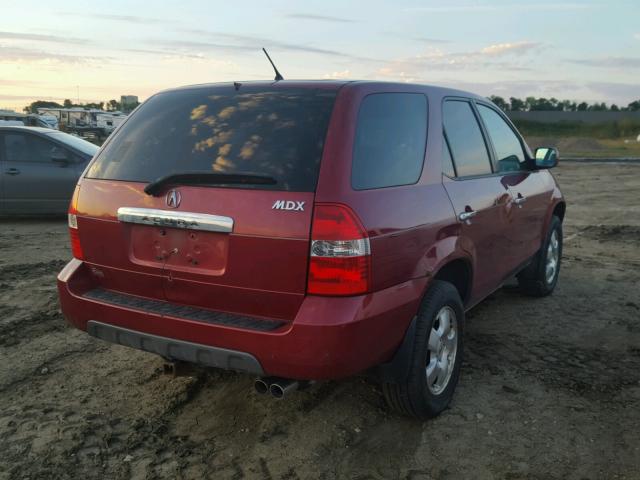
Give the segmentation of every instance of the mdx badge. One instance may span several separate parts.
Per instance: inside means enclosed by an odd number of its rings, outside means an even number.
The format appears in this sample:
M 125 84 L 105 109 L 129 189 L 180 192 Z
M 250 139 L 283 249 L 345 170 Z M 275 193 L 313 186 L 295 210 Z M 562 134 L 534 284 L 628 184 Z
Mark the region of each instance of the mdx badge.
M 304 211 L 304 207 L 305 201 L 292 201 L 276 200 L 271 209 L 277 210 L 298 211 Z
M 171 208 L 176 208 L 180 205 L 181 199 L 181 195 L 179 191 L 175 190 L 172 189 L 167 192 L 166 199 L 166 205 Z

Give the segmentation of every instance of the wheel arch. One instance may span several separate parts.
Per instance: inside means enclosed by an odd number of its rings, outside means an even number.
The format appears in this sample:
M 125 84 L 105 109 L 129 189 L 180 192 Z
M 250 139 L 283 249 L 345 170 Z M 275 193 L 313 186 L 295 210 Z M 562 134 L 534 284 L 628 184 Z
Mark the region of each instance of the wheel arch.
M 464 305 L 467 305 L 471 295 L 473 276 L 473 269 L 471 261 L 465 257 L 456 257 L 447 260 L 441 265 L 433 275 L 433 280 L 438 280 L 445 281 L 452 284 L 457 290 Z
M 557 216 L 562 224 L 565 216 L 566 208 L 566 203 L 562 197 L 555 202 L 551 204 L 548 208 L 545 220 L 542 226 L 542 230 L 540 238 L 542 243 L 546 237 L 548 233 L 551 220 L 553 216 Z
M 562 200 L 558 202 L 557 202 L 553 208 L 552 212 L 552 216 L 556 216 L 561 220 L 559 221 L 563 222 L 566 210 L 566 202 Z

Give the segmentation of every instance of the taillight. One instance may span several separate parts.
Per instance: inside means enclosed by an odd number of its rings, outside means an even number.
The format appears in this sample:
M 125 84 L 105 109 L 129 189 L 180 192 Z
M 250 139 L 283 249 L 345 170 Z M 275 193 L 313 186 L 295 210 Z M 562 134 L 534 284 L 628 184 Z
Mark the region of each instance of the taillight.
M 371 263 L 369 239 L 366 232 L 361 223 L 353 211 L 344 205 L 330 204 L 315 204 L 312 227 L 309 273 L 307 290 L 309 294 L 342 296 L 366 293 L 370 289 L 371 275 Z
M 72 253 L 75 258 L 81 260 L 84 258 L 80 240 L 77 219 L 77 205 L 80 186 L 77 184 L 68 210 L 68 222 L 70 237 Z

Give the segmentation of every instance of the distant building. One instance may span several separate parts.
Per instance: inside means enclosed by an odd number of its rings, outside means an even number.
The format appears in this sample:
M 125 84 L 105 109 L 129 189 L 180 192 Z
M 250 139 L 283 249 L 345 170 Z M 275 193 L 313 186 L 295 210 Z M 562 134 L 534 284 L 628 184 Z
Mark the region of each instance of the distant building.
M 131 95 L 122 95 L 121 98 L 120 105 L 122 110 L 126 112 L 130 112 L 132 110 L 139 104 L 138 97 L 139 96 Z

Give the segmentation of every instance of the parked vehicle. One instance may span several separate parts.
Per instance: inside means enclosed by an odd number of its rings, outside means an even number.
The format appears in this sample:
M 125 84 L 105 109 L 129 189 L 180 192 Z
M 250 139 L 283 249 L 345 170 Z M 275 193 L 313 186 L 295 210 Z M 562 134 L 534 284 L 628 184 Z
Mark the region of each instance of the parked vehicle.
M 33 114 L 28 116 L 28 125 L 54 129 L 59 130 L 58 120 L 56 116 L 50 115 L 42 114 L 44 115 L 37 115 Z
M 78 185 L 68 214 L 73 258 L 57 277 L 61 306 L 68 321 L 97 338 L 159 354 L 169 361 L 181 361 L 257 374 L 256 389 L 279 397 L 311 380 L 337 379 L 368 371 L 379 377 L 389 406 L 420 419 L 436 415 L 448 405 L 458 380 L 462 357 L 465 313 L 515 274 L 525 294 L 549 295 L 556 285 L 560 265 L 565 202 L 549 170 L 558 162 L 556 149 L 538 149 L 534 156 L 509 120 L 490 101 L 470 93 L 431 86 L 372 82 L 278 81 L 197 86 L 165 91 L 147 100 L 105 144 Z
M 0 215 L 23 215 L 66 214 L 77 180 L 97 150 L 96 146 L 78 138 L 56 130 L 35 127 L 13 126 L 0 126 Z
M 127 115 L 121 112 L 108 112 L 98 109 L 77 107 L 65 108 L 43 107 L 38 109 L 41 117 L 53 118 L 57 126 L 58 122 L 64 131 L 76 134 L 88 139 L 95 140 L 101 143 L 105 139 L 127 118 Z
M 5 126 L 32 126 L 45 128 L 58 129 L 58 121 L 56 117 L 51 115 L 27 114 L 6 110 L 0 110 L 0 125 Z
M 126 120 L 127 116 L 121 113 L 117 112 L 118 113 L 102 113 L 96 115 L 96 127 L 103 129 L 105 135 L 112 133 L 118 126 Z
M 6 120 L 0 119 L 0 126 L 24 126 L 24 122 L 19 120 Z

